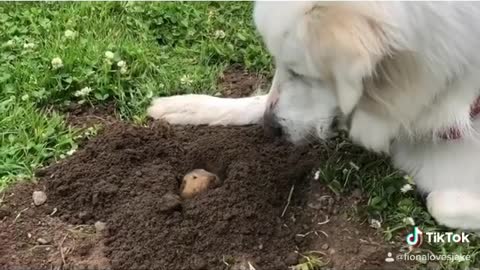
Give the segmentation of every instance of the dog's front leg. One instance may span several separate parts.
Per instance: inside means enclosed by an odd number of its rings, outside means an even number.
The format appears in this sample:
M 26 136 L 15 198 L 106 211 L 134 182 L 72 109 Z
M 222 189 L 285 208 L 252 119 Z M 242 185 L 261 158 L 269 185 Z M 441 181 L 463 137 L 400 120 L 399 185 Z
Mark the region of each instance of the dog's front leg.
M 162 119 L 172 124 L 187 125 L 187 124 L 196 125 L 237 125 L 237 126 L 261 123 L 265 109 L 267 99 L 266 95 L 241 98 L 222 98 L 205 95 L 198 95 L 192 94 L 190 95 L 179 95 L 175 96 L 158 98 L 154 99 L 151 105 L 147 110 L 147 114 L 155 119 Z

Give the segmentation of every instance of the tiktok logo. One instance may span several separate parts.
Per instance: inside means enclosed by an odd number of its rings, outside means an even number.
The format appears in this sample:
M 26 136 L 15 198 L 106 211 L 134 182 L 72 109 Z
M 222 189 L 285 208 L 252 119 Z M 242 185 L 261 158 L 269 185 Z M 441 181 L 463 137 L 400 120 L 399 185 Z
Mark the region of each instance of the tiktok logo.
M 407 244 L 414 247 L 418 247 L 422 244 L 423 240 L 423 233 L 419 228 L 415 226 L 413 232 L 409 234 L 406 236 L 406 240 Z

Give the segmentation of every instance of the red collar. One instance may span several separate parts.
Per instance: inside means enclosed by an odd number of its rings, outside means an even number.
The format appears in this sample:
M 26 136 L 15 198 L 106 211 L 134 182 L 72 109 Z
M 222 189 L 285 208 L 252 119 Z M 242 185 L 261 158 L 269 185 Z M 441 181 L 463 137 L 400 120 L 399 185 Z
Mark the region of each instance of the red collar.
M 462 136 L 461 131 L 456 127 L 451 127 L 445 132 L 441 134 L 440 133 L 440 138 L 447 140 L 453 140 L 460 139 Z M 476 118 L 480 115 L 480 95 L 471 106 L 470 117 L 472 120 Z

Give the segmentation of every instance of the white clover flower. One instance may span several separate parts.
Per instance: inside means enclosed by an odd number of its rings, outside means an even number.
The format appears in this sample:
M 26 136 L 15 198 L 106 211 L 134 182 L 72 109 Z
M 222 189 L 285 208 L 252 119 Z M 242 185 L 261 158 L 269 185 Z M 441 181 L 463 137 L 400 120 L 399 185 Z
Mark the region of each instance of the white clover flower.
M 74 39 L 76 37 L 77 33 L 77 32 L 70 30 L 66 30 L 64 33 L 65 38 L 70 39 Z
M 119 68 L 126 67 L 126 62 L 122 60 L 118 62 L 117 65 Z
M 415 224 L 415 222 L 413 218 L 411 217 L 407 217 L 403 219 L 403 222 L 406 224 L 414 226 Z
M 56 57 L 52 59 L 51 64 L 53 69 L 55 70 L 63 67 L 63 62 L 61 58 L 57 57 Z
M 33 43 L 26 43 L 23 45 L 24 49 L 30 49 L 35 48 L 36 45 Z
M 412 185 L 408 184 L 406 184 L 400 189 L 402 193 L 405 193 L 409 191 L 413 190 L 413 189 Z
M 76 91 L 74 95 L 78 97 L 83 97 L 88 95 L 92 90 L 93 89 L 89 87 L 85 87 L 80 90 Z
M 382 228 L 381 227 L 381 222 L 379 220 L 375 219 L 371 219 L 370 222 L 370 226 L 376 229 Z
M 117 66 L 121 69 L 118 71 L 122 74 L 126 74 L 128 71 L 126 61 L 120 60 L 122 61 L 117 62 Z
M 28 94 L 24 94 L 21 98 L 24 102 L 25 101 L 29 99 L 29 95 Z
M 110 60 L 112 60 L 114 57 L 115 56 L 113 52 L 109 51 L 106 51 L 105 53 L 105 57 Z
M 221 39 L 225 38 L 226 35 L 224 31 L 222 30 L 216 30 L 214 34 L 215 38 L 219 38 Z
M 70 156 L 73 155 L 76 151 L 75 147 L 74 149 L 73 147 L 72 149 L 66 152 L 66 155 Z
M 183 75 L 181 79 L 180 80 L 181 84 L 187 85 L 191 85 L 193 82 L 193 80 L 187 75 Z

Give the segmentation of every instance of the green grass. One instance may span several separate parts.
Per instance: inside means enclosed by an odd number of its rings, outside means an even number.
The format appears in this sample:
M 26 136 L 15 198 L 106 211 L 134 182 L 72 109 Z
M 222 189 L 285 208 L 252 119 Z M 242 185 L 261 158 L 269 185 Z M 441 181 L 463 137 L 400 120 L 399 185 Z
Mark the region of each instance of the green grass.
M 35 169 L 60 159 L 74 152 L 79 138 L 89 134 L 70 128 L 66 123 L 62 108 L 72 103 L 82 103 L 88 106 L 112 102 L 122 119 L 141 123 L 145 118 L 145 109 L 152 97 L 186 93 L 215 93 L 217 79 L 224 69 L 235 62 L 241 64 L 251 71 L 271 75 L 272 62 L 254 29 L 251 14 L 253 4 L 244 2 L 214 3 L 131 3 L 108 2 L 100 3 L 0 3 L 0 189 L 20 179 L 31 179 Z M 375 158 L 345 143 L 333 146 L 329 161 L 321 165 L 319 178 L 337 193 L 346 193 L 357 187 L 368 193 L 371 198 L 363 211 L 371 218 L 379 221 L 386 240 L 404 242 L 400 235 L 413 227 L 405 221 L 412 219 L 426 230 L 443 229 L 437 226 L 413 192 L 400 193 L 400 188 L 408 182 L 404 175 L 391 169 L 384 159 Z M 437 245 L 428 248 L 439 254 L 469 254 L 475 259 L 468 262 L 442 263 L 443 269 L 467 269 L 480 264 L 474 257 L 480 252 L 480 244 L 477 240 L 467 245 Z
M 271 69 L 271 62 L 253 28 L 250 3 L 221 4 L 216 3 L 114 3 L 10 3 L 0 4 L 0 188 L 20 177 L 30 177 L 34 169 L 60 157 L 76 147 L 74 138 L 77 134 L 66 126 L 61 115 L 52 112 L 51 108 L 59 109 L 72 103 L 96 104 L 113 101 L 122 118 L 141 122 L 144 118 L 145 108 L 153 96 L 196 92 L 211 93 L 215 91 L 217 78 L 225 68 L 233 63 L 239 63 L 256 72 L 268 73 Z M 123 69 L 118 66 L 119 61 L 126 63 Z

